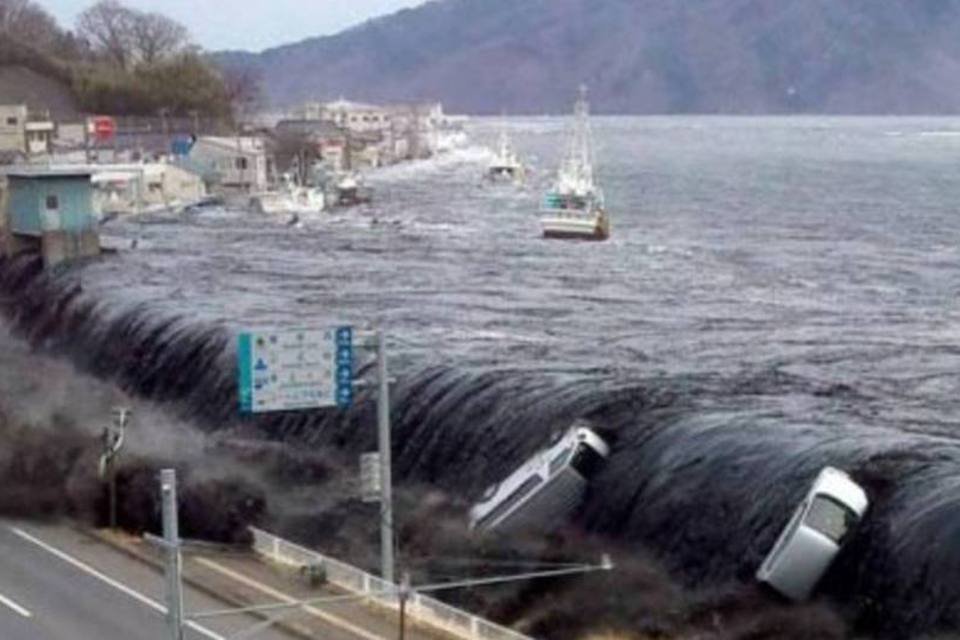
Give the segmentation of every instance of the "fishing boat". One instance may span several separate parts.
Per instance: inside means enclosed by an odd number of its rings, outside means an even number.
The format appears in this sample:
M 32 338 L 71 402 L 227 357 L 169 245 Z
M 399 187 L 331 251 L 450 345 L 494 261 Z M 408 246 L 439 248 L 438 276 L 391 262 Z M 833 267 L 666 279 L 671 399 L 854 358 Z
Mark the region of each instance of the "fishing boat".
M 501 132 L 496 155 L 488 167 L 486 176 L 487 180 L 494 183 L 505 182 L 519 183 L 524 181 L 526 171 L 513 147 L 511 142 L 506 132 Z
M 547 238 L 594 240 L 607 240 L 610 234 L 610 220 L 605 208 L 603 192 L 595 183 L 592 142 L 589 124 L 589 111 L 586 86 L 581 86 L 579 98 L 575 106 L 575 120 L 568 151 L 560 167 L 555 187 L 545 194 L 540 211 L 543 235 Z
M 250 199 L 250 207 L 256 212 L 266 214 L 282 214 L 321 213 L 326 207 L 324 190 L 319 187 L 300 184 L 289 176 L 285 176 L 280 188 L 276 190 L 254 194 Z
M 365 185 L 359 175 L 351 172 L 347 172 L 334 178 L 331 182 L 332 192 L 332 202 L 335 206 L 344 207 L 348 207 L 371 203 L 374 195 L 371 188 Z

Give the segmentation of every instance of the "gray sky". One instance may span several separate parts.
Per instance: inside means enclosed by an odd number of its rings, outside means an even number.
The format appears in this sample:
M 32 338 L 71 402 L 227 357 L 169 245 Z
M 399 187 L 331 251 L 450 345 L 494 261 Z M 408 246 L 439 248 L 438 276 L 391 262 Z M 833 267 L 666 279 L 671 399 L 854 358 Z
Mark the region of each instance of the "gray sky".
M 265 48 L 297 41 L 308 37 L 331 34 L 375 16 L 421 4 L 426 0 L 120 0 L 126 5 L 140 9 L 162 12 L 187 26 L 197 43 L 209 50 L 226 49 L 244 49 L 257 51 Z M 63 26 L 72 28 L 77 15 L 96 0 L 37 0 L 37 3 L 53 14 Z

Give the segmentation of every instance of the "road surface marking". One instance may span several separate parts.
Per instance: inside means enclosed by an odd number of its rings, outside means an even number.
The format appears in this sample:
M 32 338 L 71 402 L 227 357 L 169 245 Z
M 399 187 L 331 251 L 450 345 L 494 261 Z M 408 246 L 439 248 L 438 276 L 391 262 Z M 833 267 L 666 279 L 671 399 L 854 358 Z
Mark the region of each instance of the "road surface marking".
M 300 600 L 280 591 L 259 582 L 206 558 L 200 557 L 193 559 L 198 563 L 222 574 L 240 583 L 255 589 L 280 601 L 292 604 L 299 602 Z M 330 614 L 310 605 L 305 605 L 300 609 L 331 624 L 367 640 L 384 640 L 381 636 L 355 625 L 337 616 Z
M 19 537 L 33 544 L 43 550 L 108 585 L 118 590 L 161 614 L 166 615 L 167 611 L 166 607 L 135 590 L 109 577 L 77 559 L 37 538 L 17 527 L 10 527 L 11 531 Z M 192 621 L 188 621 L 184 625 L 212 640 L 226 640 L 224 637 Z
M 11 599 L 0 594 L 0 603 L 23 617 L 28 618 L 32 617 L 32 613 Z

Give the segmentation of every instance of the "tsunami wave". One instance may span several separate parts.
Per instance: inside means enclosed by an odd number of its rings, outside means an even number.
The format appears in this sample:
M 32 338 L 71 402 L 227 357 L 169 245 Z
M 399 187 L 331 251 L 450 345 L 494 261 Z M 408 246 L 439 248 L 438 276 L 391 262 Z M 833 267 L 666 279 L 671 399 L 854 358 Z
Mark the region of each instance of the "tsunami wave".
M 575 417 L 589 418 L 614 445 L 610 462 L 596 479 L 575 524 L 584 531 L 652 550 L 691 586 L 749 580 L 818 470 L 827 464 L 843 468 L 867 488 L 873 506 L 825 581 L 827 595 L 863 628 L 896 637 L 960 625 L 960 459 L 960 447 L 954 437 L 875 426 L 855 411 L 842 412 L 834 422 L 811 424 L 785 423 L 776 402 L 761 402 L 766 396 L 857 404 L 858 388 L 824 383 L 773 368 L 721 374 L 659 375 L 644 379 L 613 369 L 545 369 L 490 366 L 482 370 L 462 370 L 449 365 L 408 365 L 402 371 L 393 394 L 395 472 L 399 482 L 424 483 L 470 500 L 511 470 Z M 0 285 L 5 311 L 20 334 L 47 352 L 65 355 L 87 371 L 120 384 L 126 391 L 163 403 L 214 433 L 242 423 L 266 438 L 353 453 L 374 449 L 373 406 L 365 396 L 348 412 L 313 411 L 241 419 L 237 416 L 233 337 L 228 325 L 158 312 L 152 305 L 105 303 L 83 292 L 82 270 L 48 274 L 34 257 L 0 261 Z

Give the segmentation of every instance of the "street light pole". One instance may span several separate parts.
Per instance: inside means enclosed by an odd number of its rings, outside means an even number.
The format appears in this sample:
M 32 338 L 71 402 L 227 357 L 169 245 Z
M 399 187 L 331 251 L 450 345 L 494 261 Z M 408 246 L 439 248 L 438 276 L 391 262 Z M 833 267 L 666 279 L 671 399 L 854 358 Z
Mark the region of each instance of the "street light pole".
M 380 502 L 381 516 L 381 570 L 382 578 L 389 583 L 394 584 L 394 541 L 392 495 L 392 476 L 389 389 L 389 381 L 387 367 L 386 342 L 383 330 L 378 330 L 376 334 L 378 391 L 377 403 L 378 421 L 378 442 L 380 465 L 381 498 Z
M 161 487 L 163 534 L 166 559 L 165 568 L 166 587 L 165 592 L 167 608 L 167 621 L 171 640 L 183 640 L 183 601 L 181 587 L 181 562 L 176 489 L 176 473 L 174 469 L 162 469 L 161 474 Z

